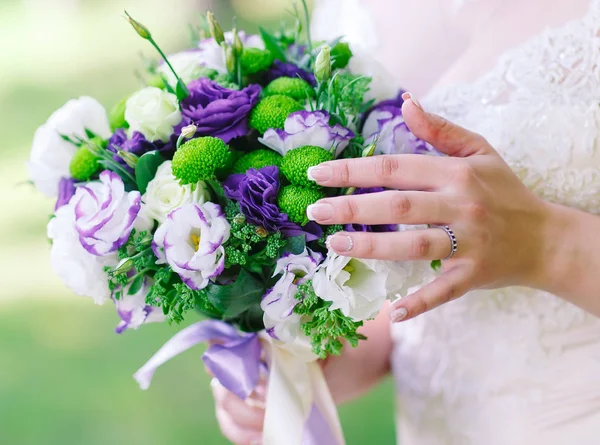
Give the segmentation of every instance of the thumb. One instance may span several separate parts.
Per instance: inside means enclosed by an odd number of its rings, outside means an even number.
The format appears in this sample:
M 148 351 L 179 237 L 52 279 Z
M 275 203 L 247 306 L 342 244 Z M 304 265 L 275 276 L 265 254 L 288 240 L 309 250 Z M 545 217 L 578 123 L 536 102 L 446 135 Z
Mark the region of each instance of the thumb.
M 401 96 L 404 100 L 402 108 L 402 114 L 409 129 L 414 135 L 430 144 L 439 151 L 447 155 L 455 157 L 467 157 L 479 154 L 485 154 L 494 153 L 495 151 L 483 137 L 454 124 L 443 118 L 437 115 L 425 112 L 419 102 L 409 93 L 405 93 Z

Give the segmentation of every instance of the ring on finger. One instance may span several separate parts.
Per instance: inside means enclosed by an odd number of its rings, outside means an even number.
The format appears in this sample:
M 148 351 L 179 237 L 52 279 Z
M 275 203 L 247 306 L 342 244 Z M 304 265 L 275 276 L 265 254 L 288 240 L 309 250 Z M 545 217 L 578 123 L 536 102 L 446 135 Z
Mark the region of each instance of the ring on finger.
M 446 257 L 441 260 L 444 261 L 451 259 L 456 253 L 458 249 L 458 244 L 456 236 L 453 230 L 447 225 L 432 225 L 431 228 L 435 228 L 442 229 L 448 236 L 450 243 L 450 253 Z

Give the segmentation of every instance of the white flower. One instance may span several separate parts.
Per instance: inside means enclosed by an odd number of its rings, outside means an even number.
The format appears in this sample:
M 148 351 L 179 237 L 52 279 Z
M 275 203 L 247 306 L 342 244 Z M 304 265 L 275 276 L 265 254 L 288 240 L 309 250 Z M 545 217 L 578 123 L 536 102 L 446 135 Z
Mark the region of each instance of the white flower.
M 197 49 L 180 52 L 169 56 L 168 55 L 168 60 L 177 74 L 185 84 L 197 79 L 201 76 L 205 62 L 205 58 L 201 51 Z M 171 87 L 175 87 L 177 80 L 171 70 L 166 63 L 162 63 L 156 71 L 164 76 Z
M 188 204 L 178 208 L 169 214 L 167 218 L 159 227 L 154 235 L 153 249 L 158 259 L 158 264 L 168 263 L 172 268 L 191 289 L 200 290 L 207 286 L 210 280 L 215 278 L 223 272 L 225 261 L 225 253 L 223 245 L 230 237 L 230 227 L 219 205 L 207 201 L 204 205 Z
M 180 185 L 179 181 L 172 175 L 172 165 L 171 161 L 166 161 L 159 167 L 153 180 L 149 182 L 146 193 L 142 197 L 148 216 L 162 223 L 171 212 L 177 208 L 189 203 L 203 204 L 210 199 L 210 194 L 208 186 L 203 182 L 197 183 L 192 191 L 192 185 Z
M 161 307 L 151 306 L 146 304 L 146 297 L 152 284 L 152 280 L 146 277 L 139 291 L 133 295 L 128 294 L 129 286 L 124 289 L 121 296 L 118 300 L 112 296 L 121 321 L 116 329 L 116 333 L 121 333 L 127 329 L 138 329 L 142 324 L 154 322 L 161 322 L 166 320 Z
M 81 296 L 91 297 L 96 304 L 103 304 L 111 295 L 108 285 L 107 277 L 104 271 L 105 266 L 115 267 L 118 261 L 117 254 L 102 256 L 93 255 L 86 251 L 80 242 L 79 235 L 75 227 L 75 209 L 73 198 L 68 204 L 61 207 L 57 210 L 55 216 L 48 224 L 48 237 L 52 240 L 51 255 L 51 264 L 54 271 L 71 290 Z
M 71 100 L 51 115 L 47 122 L 36 131 L 33 142 L 30 159 L 28 163 L 29 174 L 35 185 L 40 191 L 49 197 L 56 197 L 58 193 L 58 186 L 60 179 L 70 177 L 69 165 L 77 147 L 73 144 L 64 140 L 61 135 L 76 137 L 82 139 L 88 139 L 85 130 L 87 129 L 106 140 L 111 134 L 106 111 L 102 105 L 94 99 L 89 97 L 83 97 Z
M 204 66 L 215 70 L 220 73 L 227 73 L 226 62 L 225 55 L 223 49 L 213 38 L 203 40 L 199 43 L 200 55 Z M 244 32 L 240 31 L 238 35 L 243 44 L 244 48 L 256 48 L 263 49 L 265 48 L 264 43 L 261 37 L 257 35 L 246 35 Z M 233 33 L 229 31 L 224 33 L 226 45 L 233 45 Z
M 293 311 L 299 301 L 295 297 L 298 292 L 298 286 L 310 280 L 322 259 L 322 255 L 305 248 L 304 252 L 299 255 L 286 255 L 278 260 L 273 276 L 282 275 L 276 284 L 263 298 L 261 306 L 264 312 L 264 323 L 267 333 L 274 338 L 286 342 L 291 342 L 298 336 L 300 327 L 301 317 Z
M 313 284 L 316 295 L 324 300 L 332 302 L 331 310 L 340 309 L 342 313 L 356 321 L 362 321 L 375 317 L 381 309 L 387 297 L 400 289 L 405 279 L 406 274 L 399 265 L 383 261 L 367 259 L 359 259 L 340 256 L 330 251 L 326 259 L 315 273 L 313 277 Z
M 125 119 L 130 125 L 129 133 L 132 134 L 136 131 L 141 132 L 149 141 L 153 142 L 159 140 L 163 142 L 168 142 L 173 132 L 173 128 L 181 122 L 182 116 L 179 107 L 177 98 L 174 94 L 166 92 L 156 87 L 146 87 L 133 95 L 126 101 Z

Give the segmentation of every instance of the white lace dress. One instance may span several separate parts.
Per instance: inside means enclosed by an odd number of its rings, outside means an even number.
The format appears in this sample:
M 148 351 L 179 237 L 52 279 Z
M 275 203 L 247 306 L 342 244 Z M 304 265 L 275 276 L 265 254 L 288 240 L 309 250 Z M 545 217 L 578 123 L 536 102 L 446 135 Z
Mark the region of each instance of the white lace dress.
M 394 327 L 395 349 L 393 359 L 398 398 L 398 441 L 403 445 L 600 445 L 600 320 L 555 296 L 539 291 L 521 288 L 507 288 L 500 290 L 475 292 L 415 319 Z M 492 69 L 471 82 L 435 88 L 421 100 L 425 108 L 485 136 L 507 161 L 527 186 L 544 199 L 600 214 L 600 0 L 592 0 L 585 16 L 551 27 L 501 53 Z M 333 32 L 344 34 L 344 23 L 368 21 L 369 13 L 355 0 L 337 0 L 346 6 L 345 13 L 338 13 Z M 427 280 L 427 267 L 415 263 L 415 276 Z M 317 10 L 317 23 L 327 17 L 326 7 Z M 404 45 L 401 33 L 396 38 L 399 53 Z M 359 41 L 360 34 L 354 25 L 349 31 Z M 600 270 L 597 293 L 600 299 Z

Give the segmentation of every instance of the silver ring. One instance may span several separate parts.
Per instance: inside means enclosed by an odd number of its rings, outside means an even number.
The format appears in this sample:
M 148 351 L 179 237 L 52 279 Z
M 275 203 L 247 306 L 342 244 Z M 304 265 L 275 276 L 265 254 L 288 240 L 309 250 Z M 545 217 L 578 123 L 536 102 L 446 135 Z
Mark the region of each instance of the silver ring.
M 445 225 L 433 225 L 430 227 L 435 228 L 443 229 L 448 236 L 450 240 L 451 244 L 451 250 L 448 256 L 447 257 L 442 259 L 442 261 L 445 261 L 450 259 L 454 256 L 458 249 L 458 245 L 456 236 L 453 231 L 449 226 Z

